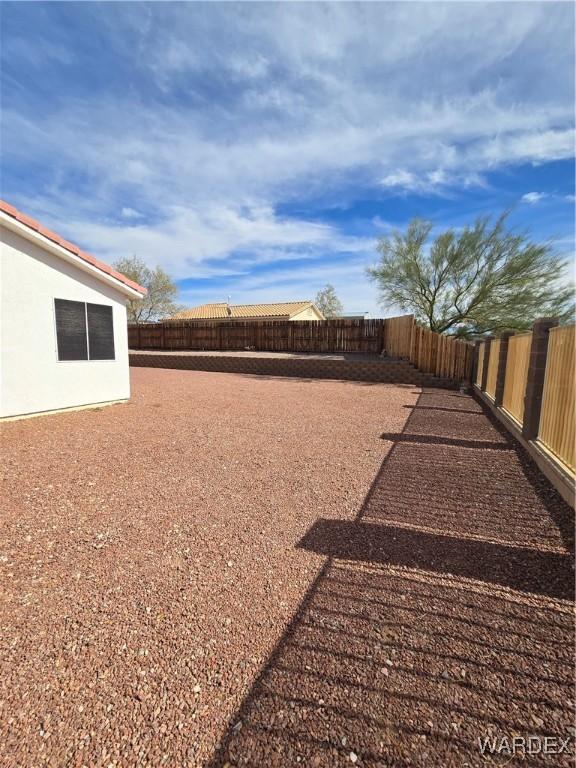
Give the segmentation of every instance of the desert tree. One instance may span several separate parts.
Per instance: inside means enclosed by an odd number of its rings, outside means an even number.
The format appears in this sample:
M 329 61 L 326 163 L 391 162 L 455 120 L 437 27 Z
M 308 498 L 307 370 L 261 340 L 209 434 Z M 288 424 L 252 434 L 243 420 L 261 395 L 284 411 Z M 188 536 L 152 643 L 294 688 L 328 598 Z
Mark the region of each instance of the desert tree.
M 174 301 L 178 293 L 178 288 L 168 274 L 158 266 L 152 270 L 138 256 L 133 256 L 120 259 L 113 265 L 117 270 L 147 289 L 147 294 L 143 299 L 130 301 L 127 308 L 129 322 L 146 322 L 158 320 L 171 316 L 182 309 L 183 307 Z
M 567 278 L 567 260 L 556 253 L 551 242 L 535 243 L 525 232 L 515 232 L 507 226 L 508 213 L 504 213 L 493 222 L 490 218 L 478 218 L 475 223 L 460 230 L 448 229 L 431 240 L 432 222 L 416 219 L 411 221 L 405 232 L 397 231 L 378 241 L 379 262 L 368 270 L 369 277 L 377 284 L 382 303 L 395 305 L 405 311 L 413 313 L 418 321 L 436 332 L 467 336 L 505 330 L 526 330 L 537 317 L 550 316 L 565 320 L 572 316 L 574 309 L 574 290 Z
M 334 286 L 328 283 L 326 286 L 317 293 L 314 302 L 326 319 L 335 318 L 339 316 L 343 313 L 343 305 L 336 293 Z

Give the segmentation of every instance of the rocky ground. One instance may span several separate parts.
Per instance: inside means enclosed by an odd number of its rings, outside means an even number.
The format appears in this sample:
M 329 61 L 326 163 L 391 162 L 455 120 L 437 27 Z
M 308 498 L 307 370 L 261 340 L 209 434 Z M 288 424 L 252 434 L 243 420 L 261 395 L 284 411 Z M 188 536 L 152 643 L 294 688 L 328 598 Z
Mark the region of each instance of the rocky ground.
M 8 766 L 294 766 L 482 765 L 477 737 L 540 734 L 568 737 L 573 715 L 572 676 L 571 513 L 524 456 L 486 417 L 471 398 L 441 391 L 421 394 L 412 387 L 282 379 L 133 368 L 133 398 L 129 404 L 8 423 L 2 425 L 2 527 L 0 533 L 0 764 Z M 554 757 L 554 764 L 571 764 L 566 753 Z

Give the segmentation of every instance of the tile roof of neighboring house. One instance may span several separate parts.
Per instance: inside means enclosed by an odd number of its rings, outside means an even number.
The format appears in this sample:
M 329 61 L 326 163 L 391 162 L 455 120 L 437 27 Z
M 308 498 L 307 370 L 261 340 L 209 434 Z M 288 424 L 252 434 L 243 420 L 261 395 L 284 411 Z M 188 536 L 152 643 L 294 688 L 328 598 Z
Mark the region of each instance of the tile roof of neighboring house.
M 71 253 L 107 275 L 117 280 L 132 289 L 143 295 L 147 294 L 147 290 L 121 273 L 82 250 L 74 244 L 62 238 L 58 235 L 40 224 L 39 222 L 23 213 L 13 206 L 0 199 L 0 211 L 8 215 L 27 227 L 60 246 Z
M 290 317 L 314 305 L 311 301 L 301 301 L 299 302 L 284 302 L 264 304 L 234 305 L 228 305 L 224 302 L 204 304 L 184 310 L 174 315 L 173 319 L 210 319 L 229 318 L 236 319 L 247 318 Z

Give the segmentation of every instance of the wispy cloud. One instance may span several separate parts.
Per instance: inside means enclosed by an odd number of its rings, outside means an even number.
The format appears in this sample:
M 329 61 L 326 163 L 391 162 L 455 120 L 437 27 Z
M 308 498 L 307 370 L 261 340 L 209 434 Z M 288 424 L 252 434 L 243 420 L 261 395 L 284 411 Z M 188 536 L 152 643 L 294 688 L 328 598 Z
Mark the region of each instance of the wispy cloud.
M 36 25 L 26 10 L 11 6 L 2 72 L 8 87 L 1 121 L 6 171 L 14 201 L 108 259 L 135 252 L 152 264 L 161 263 L 176 276 L 253 274 L 256 266 L 278 262 L 277 278 L 286 263 L 325 263 L 347 253 L 369 260 L 378 226 L 367 236 L 352 235 L 344 226 L 322 222 L 312 214 L 316 200 L 329 196 L 346 206 L 362 195 L 442 197 L 487 185 L 487 174 L 523 163 L 537 164 L 574 156 L 573 107 L 573 18 L 569 5 L 529 3 L 520 6 L 505 3 L 351 4 L 119 4 L 65 4 L 56 16 L 49 4 L 39 6 Z M 301 213 L 288 215 L 282 209 L 296 202 Z M 300 285 L 311 273 L 299 265 Z
M 530 192 L 523 195 L 521 199 L 522 202 L 534 205 L 549 196 L 545 193 L 535 192 Z
M 125 206 L 121 208 L 120 215 L 126 219 L 137 219 L 142 218 L 142 214 L 130 207 Z

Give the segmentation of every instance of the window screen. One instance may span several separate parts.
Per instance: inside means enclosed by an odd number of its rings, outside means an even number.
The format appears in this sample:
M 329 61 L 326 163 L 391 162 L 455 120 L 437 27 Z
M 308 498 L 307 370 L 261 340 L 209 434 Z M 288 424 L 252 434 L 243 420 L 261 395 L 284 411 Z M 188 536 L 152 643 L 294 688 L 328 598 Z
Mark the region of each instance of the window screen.
M 84 360 L 114 360 L 115 356 L 112 306 L 73 301 L 60 299 L 55 299 L 56 331 L 57 335 L 58 357 L 59 361 Z
M 114 339 L 112 306 L 87 303 L 87 319 L 89 347 L 89 355 L 91 360 L 111 360 L 115 358 Z
M 55 299 L 56 326 L 58 353 L 58 359 L 63 361 L 70 360 L 88 360 L 88 355 L 85 306 L 84 302 Z

